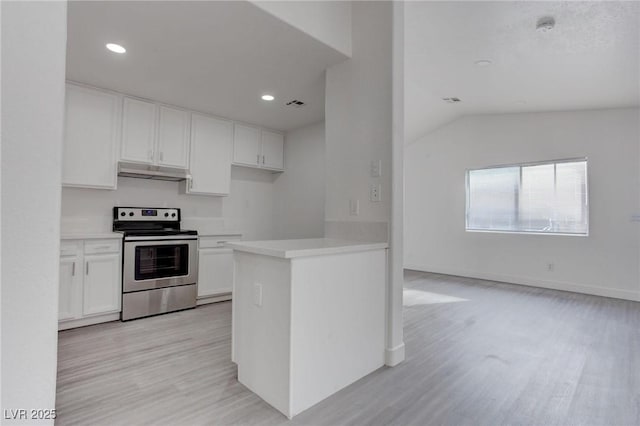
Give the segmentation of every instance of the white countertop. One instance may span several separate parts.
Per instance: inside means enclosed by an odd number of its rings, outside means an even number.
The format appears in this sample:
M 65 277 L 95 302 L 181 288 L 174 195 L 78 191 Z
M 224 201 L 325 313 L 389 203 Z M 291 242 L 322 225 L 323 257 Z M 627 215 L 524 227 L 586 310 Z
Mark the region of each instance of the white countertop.
M 99 232 L 95 233 L 87 232 L 70 232 L 61 234 L 61 240 L 72 240 L 95 239 L 111 239 L 115 238 L 120 239 L 123 237 L 123 234 L 118 232 Z
M 324 238 L 317 238 L 313 239 L 274 240 L 256 241 L 235 241 L 226 243 L 225 246 L 229 247 L 235 250 L 245 252 L 281 258 L 289 258 L 335 254 L 382 249 L 386 249 L 389 245 L 385 242 L 371 243 Z

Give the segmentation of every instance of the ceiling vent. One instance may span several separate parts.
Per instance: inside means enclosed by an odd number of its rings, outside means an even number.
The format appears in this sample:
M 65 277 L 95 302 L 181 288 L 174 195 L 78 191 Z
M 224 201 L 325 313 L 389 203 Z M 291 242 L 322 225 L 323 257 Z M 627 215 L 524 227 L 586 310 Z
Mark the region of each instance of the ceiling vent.
M 459 98 L 455 97 L 448 97 L 446 98 L 442 98 L 442 100 L 448 103 L 458 103 L 462 101 Z
M 298 108 L 299 108 L 305 105 L 305 103 L 299 100 L 295 99 L 290 101 L 285 104 L 287 106 L 292 106 Z

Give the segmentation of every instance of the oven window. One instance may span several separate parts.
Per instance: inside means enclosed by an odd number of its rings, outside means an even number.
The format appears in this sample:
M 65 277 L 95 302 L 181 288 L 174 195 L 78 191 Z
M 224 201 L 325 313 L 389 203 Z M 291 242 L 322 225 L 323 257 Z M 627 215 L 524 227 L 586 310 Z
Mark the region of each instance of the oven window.
M 176 245 L 171 245 L 139 246 L 135 248 L 135 281 L 181 276 L 188 275 L 188 264 L 189 248 L 187 244 Z

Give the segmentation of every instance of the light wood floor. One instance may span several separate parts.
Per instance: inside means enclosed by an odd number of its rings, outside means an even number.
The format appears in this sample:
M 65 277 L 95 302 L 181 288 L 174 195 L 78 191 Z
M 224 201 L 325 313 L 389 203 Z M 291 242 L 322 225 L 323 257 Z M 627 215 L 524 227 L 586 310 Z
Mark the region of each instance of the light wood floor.
M 236 367 L 230 360 L 230 302 L 225 302 L 178 313 L 124 323 L 115 322 L 60 332 L 57 404 L 59 425 L 194 425 L 260 424 L 339 425 L 640 425 L 640 303 L 440 275 L 406 271 L 404 324 L 407 360 L 397 367 L 380 369 L 289 421 L 236 381 Z

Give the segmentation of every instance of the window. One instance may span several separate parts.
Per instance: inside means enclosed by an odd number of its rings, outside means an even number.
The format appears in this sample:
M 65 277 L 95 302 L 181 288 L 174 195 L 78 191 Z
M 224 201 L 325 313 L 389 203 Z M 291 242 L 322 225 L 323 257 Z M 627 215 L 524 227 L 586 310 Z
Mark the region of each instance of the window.
M 519 232 L 531 233 L 588 235 L 587 159 L 580 159 L 496 167 L 467 171 L 466 230 L 471 231 Z

